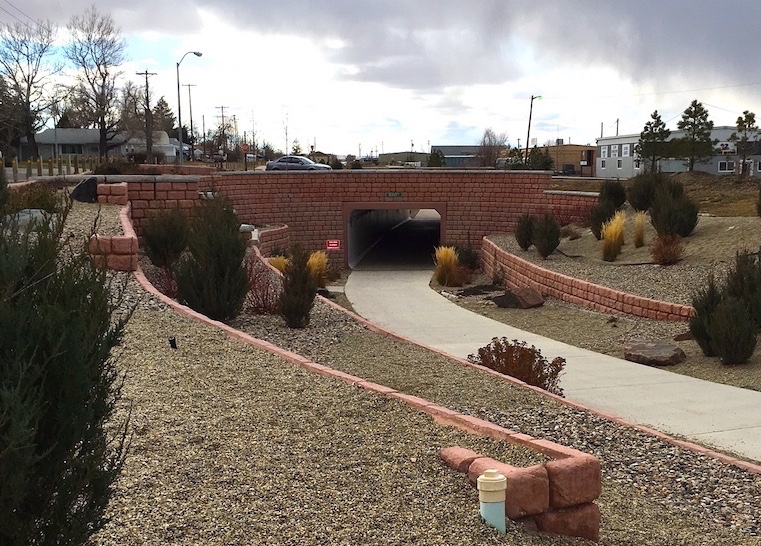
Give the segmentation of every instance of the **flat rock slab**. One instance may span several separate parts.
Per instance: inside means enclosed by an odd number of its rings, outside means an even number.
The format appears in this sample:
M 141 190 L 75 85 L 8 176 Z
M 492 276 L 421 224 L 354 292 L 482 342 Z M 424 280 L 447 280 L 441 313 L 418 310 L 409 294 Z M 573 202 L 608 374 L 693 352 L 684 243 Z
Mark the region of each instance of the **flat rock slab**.
M 651 366 L 666 366 L 678 364 L 687 358 L 683 350 L 677 346 L 663 341 L 653 341 L 642 339 L 634 339 L 624 345 L 624 358 L 627 360 Z
M 507 289 L 504 294 L 490 298 L 498 307 L 507 308 L 513 308 L 526 309 L 543 306 L 545 300 L 540 292 L 532 288 L 524 288 Z

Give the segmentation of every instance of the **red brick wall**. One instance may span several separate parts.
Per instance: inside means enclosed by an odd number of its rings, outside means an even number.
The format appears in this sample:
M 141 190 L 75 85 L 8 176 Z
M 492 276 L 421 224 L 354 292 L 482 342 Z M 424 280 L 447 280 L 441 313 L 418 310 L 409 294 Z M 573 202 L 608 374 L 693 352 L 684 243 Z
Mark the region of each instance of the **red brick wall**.
M 128 188 L 128 195 L 131 206 L 131 216 L 135 231 L 140 235 L 142 228 L 153 214 L 160 209 L 179 208 L 185 210 L 190 210 L 195 207 L 199 200 L 198 191 L 198 178 L 185 176 L 136 176 L 129 177 Z
M 343 241 L 341 250 L 330 254 L 331 260 L 339 265 L 346 264 L 347 239 L 345 213 L 346 208 L 436 208 L 447 212 L 442 217 L 442 243 L 461 245 L 471 244 L 478 249 L 482 237 L 488 234 L 513 231 L 518 217 L 527 212 L 535 214 L 567 202 L 572 203 L 572 207 L 593 205 L 594 200 L 586 196 L 580 198 L 544 193 L 550 188 L 551 175 L 539 172 L 444 170 L 385 170 L 353 170 L 322 172 L 242 172 L 218 173 L 200 177 L 199 190 L 204 191 L 215 189 L 231 198 L 241 221 L 254 224 L 286 224 L 290 227 L 291 241 L 300 243 L 310 250 L 324 249 L 326 240 L 337 239 Z
M 689 306 L 658 301 L 649 298 L 628 294 L 583 280 L 573 278 L 545 269 L 501 249 L 486 238 L 482 243 L 481 263 L 485 276 L 493 278 L 497 271 L 502 271 L 508 285 L 514 287 L 530 287 L 540 291 L 543 295 L 557 298 L 570 303 L 608 313 L 622 313 L 659 320 L 686 321 L 694 313 L 694 309 Z

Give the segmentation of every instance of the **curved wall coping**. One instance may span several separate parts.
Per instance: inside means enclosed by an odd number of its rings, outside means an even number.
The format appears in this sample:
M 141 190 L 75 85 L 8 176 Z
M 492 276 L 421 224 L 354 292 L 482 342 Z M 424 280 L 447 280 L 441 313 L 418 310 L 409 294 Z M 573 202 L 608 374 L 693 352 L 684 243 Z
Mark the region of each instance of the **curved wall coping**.
M 503 271 L 507 286 L 516 287 L 531 287 L 542 293 L 563 301 L 610 314 L 620 313 L 658 320 L 687 321 L 695 312 L 693 307 L 675 303 L 665 302 L 631 294 L 548 270 L 521 258 L 502 249 L 485 237 L 482 242 L 482 262 L 485 275 L 492 277 L 499 269 Z

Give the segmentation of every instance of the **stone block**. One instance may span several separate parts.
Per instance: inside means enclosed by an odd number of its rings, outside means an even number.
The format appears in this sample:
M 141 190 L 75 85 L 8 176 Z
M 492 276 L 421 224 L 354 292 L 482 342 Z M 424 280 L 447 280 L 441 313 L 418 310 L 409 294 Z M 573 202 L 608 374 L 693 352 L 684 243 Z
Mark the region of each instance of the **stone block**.
M 686 359 L 684 351 L 678 346 L 662 341 L 653 341 L 642 339 L 635 339 L 628 342 L 624 345 L 624 358 L 627 360 L 652 366 L 665 366 L 678 364 Z
M 550 507 L 555 508 L 564 508 L 580 504 L 588 503 L 598 498 L 601 492 L 601 469 L 600 462 L 597 458 L 587 455 L 550 461 L 545 464 L 549 479 L 550 497 Z
M 599 540 L 600 521 L 601 517 L 599 509 L 593 502 L 569 508 L 561 509 L 541 514 L 534 518 L 538 528 L 542 532 L 552 534 L 584 538 L 595 542 Z
M 468 478 L 474 485 L 478 477 L 487 469 L 496 469 L 507 478 L 506 500 L 505 509 L 507 517 L 516 520 L 527 516 L 539 514 L 547 510 L 549 506 L 549 482 L 546 469 L 540 465 L 524 468 L 517 468 L 489 458 L 480 458 L 472 462 L 468 471 Z
M 467 473 L 472 462 L 482 456 L 471 450 L 461 447 L 455 446 L 453 447 L 444 448 L 439 451 L 439 456 L 447 466 L 462 473 Z

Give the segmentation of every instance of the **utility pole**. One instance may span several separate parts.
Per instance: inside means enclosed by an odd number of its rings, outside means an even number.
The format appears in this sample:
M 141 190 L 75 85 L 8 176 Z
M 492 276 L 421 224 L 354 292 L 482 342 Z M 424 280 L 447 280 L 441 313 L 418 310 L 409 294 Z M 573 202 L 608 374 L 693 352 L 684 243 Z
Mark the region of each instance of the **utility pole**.
M 145 125 L 146 147 L 146 162 L 153 164 L 152 141 L 153 126 L 152 119 L 152 113 L 150 107 L 149 82 L 148 77 L 158 74 L 149 72 L 148 73 L 147 69 L 143 72 L 135 74 L 137 75 L 145 77 Z
M 221 148 L 224 154 L 226 150 L 227 145 L 226 140 L 225 130 L 225 126 L 224 109 L 229 107 L 223 106 L 215 107 L 221 110 Z
M 205 115 L 202 115 L 202 122 L 203 142 L 203 146 L 204 158 L 202 159 L 206 160 L 207 158 L 207 138 L 205 126 Z
M 194 153 L 195 136 L 194 134 L 193 123 L 192 105 L 191 92 L 191 87 L 197 86 L 194 84 L 181 84 L 188 88 L 189 105 L 190 123 L 190 134 L 189 138 L 191 146 L 191 154 L 190 159 L 192 162 L 195 158 Z

